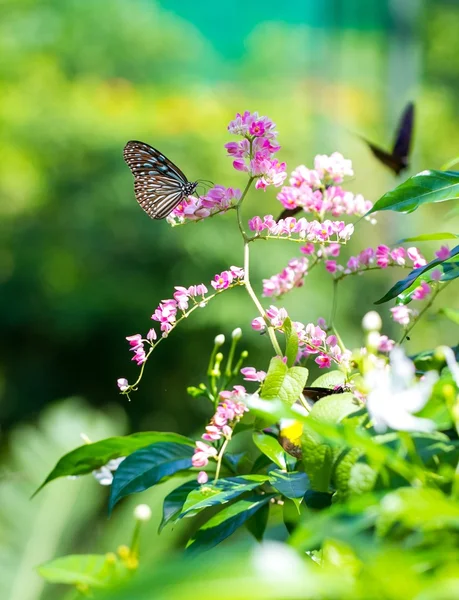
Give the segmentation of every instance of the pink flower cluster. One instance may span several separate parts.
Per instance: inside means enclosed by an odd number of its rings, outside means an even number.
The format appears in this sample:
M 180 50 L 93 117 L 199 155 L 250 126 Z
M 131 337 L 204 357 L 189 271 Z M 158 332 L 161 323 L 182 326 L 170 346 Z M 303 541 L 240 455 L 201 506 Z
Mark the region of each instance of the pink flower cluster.
M 418 313 L 414 310 L 409 308 L 405 305 L 398 305 L 390 309 L 391 315 L 393 320 L 401 325 L 405 327 L 409 324 L 412 319 L 416 317 Z
M 215 275 L 214 279 L 211 283 L 212 287 L 216 290 L 221 290 L 226 289 L 235 282 L 243 280 L 244 276 L 244 270 L 239 267 L 231 266 L 230 270 L 223 272 L 217 275 Z
M 241 193 L 239 189 L 229 188 L 220 185 L 216 185 L 203 196 L 197 198 L 194 196 L 189 196 L 180 203 L 171 213 L 166 220 L 173 226 L 189 221 L 195 221 L 203 219 L 218 213 L 225 212 L 231 208 L 235 207 L 241 198 Z
M 320 319 L 320 324 L 316 325 L 312 323 L 305 325 L 303 323 L 292 321 L 292 325 L 298 335 L 299 341 L 299 349 L 298 360 L 302 357 L 307 357 L 311 355 L 316 355 L 315 362 L 322 368 L 329 368 L 334 362 L 346 369 L 349 368 L 351 353 L 349 350 L 342 350 L 338 344 L 337 339 L 334 335 L 327 336 L 325 320 Z M 270 322 L 272 327 L 281 331 L 285 320 L 289 316 L 285 308 L 278 308 L 272 305 L 266 310 L 266 315 Z M 252 329 L 259 331 L 263 331 L 266 326 L 265 320 L 261 317 L 257 317 L 252 322 Z
M 222 391 L 220 394 L 220 400 L 215 413 L 206 428 L 206 432 L 201 436 L 204 441 L 197 441 L 195 450 L 192 460 L 192 465 L 199 468 L 204 467 L 208 464 L 210 458 L 216 458 L 218 454 L 217 448 L 204 442 L 212 444 L 223 438 L 227 439 L 231 439 L 233 429 L 248 409 L 243 400 L 246 394 L 245 387 L 237 385 L 233 387 L 233 391 Z
M 313 243 L 324 243 L 332 241 L 348 242 L 354 231 L 354 226 L 351 224 L 346 225 L 343 221 L 333 221 L 327 220 L 320 222 L 316 220 L 308 221 L 305 217 L 298 219 L 291 217 L 287 217 L 276 222 L 271 214 L 262 218 L 258 216 L 253 217 L 249 222 L 249 228 L 256 233 L 266 231 L 267 235 L 282 237 L 290 237 L 294 234 L 298 234 L 299 240 L 306 240 Z
M 417 248 L 413 247 L 406 249 L 402 247 L 398 247 L 391 250 L 388 246 L 380 245 L 375 249 L 370 247 L 365 249 L 357 256 L 351 256 L 347 263 L 347 268 L 340 266 L 339 268 L 346 274 L 365 270 L 370 267 L 375 265 L 380 268 L 384 269 L 390 266 L 406 266 L 408 261 L 412 261 L 412 267 L 417 268 L 426 265 L 426 259 L 422 256 Z
M 373 205 L 370 201 L 366 200 L 360 195 L 355 195 L 343 189 L 336 184 L 341 183 L 346 175 L 353 176 L 352 164 L 350 160 L 346 160 L 340 153 L 335 153 L 330 156 L 320 155 L 315 157 L 315 167 L 312 171 L 302 164 L 292 172 L 289 186 L 283 187 L 277 198 L 285 208 L 290 209 L 301 207 L 306 212 L 315 214 L 321 221 L 326 213 L 330 213 L 335 217 L 343 214 L 361 216 L 367 213 Z
M 277 134 L 274 123 L 267 116 L 259 116 L 257 112 L 251 113 L 247 111 L 242 114 L 237 114 L 235 119 L 229 123 L 228 129 L 230 133 L 243 136 L 242 140 L 238 142 L 232 142 L 225 144 L 228 155 L 233 158 L 233 167 L 237 170 L 247 172 L 253 177 L 258 178 L 255 187 L 259 189 L 266 189 L 267 185 L 281 186 L 285 180 L 287 174 L 285 170 L 287 166 L 272 157 L 281 148 L 276 142 Z
M 304 282 L 304 278 L 307 274 L 309 260 L 305 257 L 294 258 L 289 261 L 287 266 L 278 274 L 272 276 L 268 279 L 263 279 L 263 295 L 266 297 L 279 297 L 296 287 L 301 287 Z
M 151 317 L 154 320 L 160 323 L 160 328 L 163 333 L 163 337 L 167 336 L 174 326 L 177 319 L 177 311 L 180 310 L 184 312 L 188 309 L 190 300 L 198 304 L 205 301 L 204 297 L 208 290 L 204 283 L 187 288 L 180 286 L 175 286 L 175 291 L 172 299 L 163 300 L 156 309 Z

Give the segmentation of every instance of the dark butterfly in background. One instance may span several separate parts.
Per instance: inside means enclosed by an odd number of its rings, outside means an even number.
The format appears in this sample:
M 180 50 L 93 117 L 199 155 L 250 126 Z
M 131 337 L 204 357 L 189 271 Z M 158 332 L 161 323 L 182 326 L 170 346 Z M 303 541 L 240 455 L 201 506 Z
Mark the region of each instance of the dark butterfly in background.
M 349 389 L 344 385 L 333 388 L 317 387 L 305 387 L 303 391 L 303 396 L 312 404 L 316 403 L 316 402 L 325 397 L 330 395 L 339 394 L 349 391 Z
M 363 138 L 373 154 L 378 160 L 390 169 L 397 175 L 409 167 L 409 157 L 413 131 L 415 108 L 414 103 L 410 102 L 405 108 L 400 119 L 396 133 L 394 145 L 391 152 L 387 152 Z
M 129 141 L 124 148 L 124 159 L 135 177 L 134 185 L 136 198 L 142 209 L 153 219 L 161 219 L 167 217 L 181 201 L 191 195 L 196 189 L 198 182 L 189 182 L 183 172 L 159 151 L 145 143 L 137 141 Z
M 397 175 L 409 167 L 409 158 L 411 146 L 414 122 L 415 107 L 413 102 L 409 102 L 405 108 L 400 119 L 396 133 L 395 140 L 392 152 L 387 152 L 363 138 L 362 138 L 369 147 L 374 156 Z M 286 209 L 279 215 L 278 220 L 293 216 L 302 210 L 301 206 L 290 209 Z

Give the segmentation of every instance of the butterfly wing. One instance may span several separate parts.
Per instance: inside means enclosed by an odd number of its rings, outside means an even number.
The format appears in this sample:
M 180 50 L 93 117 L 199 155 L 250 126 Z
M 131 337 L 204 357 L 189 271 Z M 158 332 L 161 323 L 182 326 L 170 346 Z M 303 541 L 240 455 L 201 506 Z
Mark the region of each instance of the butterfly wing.
M 281 213 L 277 219 L 278 222 L 280 219 L 284 219 L 288 217 L 292 217 L 304 209 L 301 207 L 296 206 L 298 207 L 296 207 L 292 209 L 286 209 Z
M 393 171 L 397 176 L 406 166 L 403 160 L 399 157 L 393 154 L 387 152 L 363 138 L 362 138 L 368 146 L 375 157 L 383 164 Z
M 408 167 L 408 159 L 411 147 L 414 119 L 414 112 L 415 110 L 414 103 L 411 102 L 407 104 L 401 117 L 397 131 L 392 154 L 402 160 L 404 164 L 403 168 Z
M 170 214 L 183 199 L 194 192 L 197 184 L 189 182 L 183 172 L 159 151 L 145 143 L 137 141 L 129 141 L 124 148 L 124 158 L 135 178 L 135 196 L 142 209 L 152 218 L 161 219 Z

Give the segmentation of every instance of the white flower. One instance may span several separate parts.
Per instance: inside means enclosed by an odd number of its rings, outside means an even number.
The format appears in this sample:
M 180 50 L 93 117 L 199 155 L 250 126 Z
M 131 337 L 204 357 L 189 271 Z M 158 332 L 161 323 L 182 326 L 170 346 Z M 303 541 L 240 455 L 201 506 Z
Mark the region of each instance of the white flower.
M 134 512 L 134 518 L 140 521 L 147 521 L 151 520 L 152 512 L 149 506 L 145 504 L 140 504 L 135 507 Z
M 364 316 L 362 322 L 362 326 L 365 331 L 379 331 L 382 326 L 382 321 L 380 315 L 375 311 L 370 311 Z
M 372 370 L 365 375 L 365 382 L 369 389 L 366 405 L 375 429 L 379 433 L 385 432 L 389 428 L 396 430 L 409 431 L 429 432 L 435 429 L 435 423 L 429 419 L 412 416 L 423 408 L 430 397 L 433 386 L 438 379 L 438 374 L 431 370 L 419 381 L 415 380 L 415 365 L 405 354 L 403 349 L 396 347 L 390 352 L 390 365 L 379 364 Z
M 440 355 L 443 354 L 448 367 L 455 382 L 458 387 L 459 385 L 459 366 L 456 360 L 455 355 L 453 351 L 450 347 L 445 346 L 441 346 L 437 351 Z
M 220 346 L 224 344 L 225 340 L 225 336 L 222 334 L 220 334 L 216 336 L 214 342 L 216 346 Z
M 102 485 L 107 486 L 112 484 L 113 478 L 113 472 L 116 471 L 119 465 L 126 457 L 119 457 L 111 460 L 105 465 L 96 470 L 92 470 L 92 474 L 98 482 Z

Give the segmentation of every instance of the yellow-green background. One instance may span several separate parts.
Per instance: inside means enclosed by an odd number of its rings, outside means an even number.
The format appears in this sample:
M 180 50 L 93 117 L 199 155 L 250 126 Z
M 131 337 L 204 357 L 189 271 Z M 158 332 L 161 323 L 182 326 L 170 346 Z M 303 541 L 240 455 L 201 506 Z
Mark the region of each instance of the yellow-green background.
M 128 540 L 130 524 L 122 515 L 131 507 L 121 508 L 108 523 L 105 516 L 106 493 L 92 479 L 56 482 L 31 502 L 28 496 L 62 453 L 80 444 L 81 431 L 94 440 L 122 432 L 153 429 L 195 434 L 208 417 L 205 405 L 186 396 L 186 386 L 201 382 L 214 335 L 242 326 L 250 364 L 263 369 L 269 356 L 268 342 L 249 330 L 254 311 L 242 288 L 221 296 L 175 331 L 150 362 L 142 385 L 130 404 L 116 393 L 116 378 L 136 376 L 124 336 L 149 330 L 151 313 L 160 300 L 171 296 L 172 286 L 206 282 L 231 264 L 242 265 L 241 244 L 233 214 L 172 230 L 166 223 L 150 221 L 134 201 L 132 178 L 121 156 L 127 139 L 141 139 L 156 146 L 178 163 L 190 179 L 203 178 L 228 186 L 244 187 L 244 175 L 233 170 L 222 145 L 231 139 L 225 127 L 237 111 L 256 110 L 271 117 L 278 125 L 281 153 L 290 170 L 300 163 L 310 165 L 315 154 L 339 151 L 354 162 L 355 176 L 348 187 L 374 201 L 398 182 L 373 158 L 356 133 L 390 148 L 398 116 L 408 100 L 415 100 L 417 113 L 411 175 L 425 168 L 437 168 L 459 153 L 457 102 L 459 87 L 459 3 L 452 0 L 323 0 L 190 2 L 183 0 L 2 0 L 0 7 L 0 412 L 2 427 L 2 481 L 0 485 L 0 597 L 15 600 L 62 597 L 62 591 L 45 590 L 31 569 L 36 564 L 58 554 L 77 551 L 107 551 Z M 446 204 L 423 208 L 414 215 L 381 214 L 376 228 L 361 222 L 351 246 L 355 250 L 425 232 L 454 231 L 457 221 Z M 403 272 L 351 278 L 341 286 L 339 313 L 342 334 L 350 347 L 360 344 L 359 319 Z M 308 322 L 331 312 L 331 278 L 318 269 L 284 302 L 295 319 Z M 281 242 L 254 245 L 252 275 L 255 288 L 261 292 L 261 279 L 281 270 L 297 247 Z M 431 318 L 414 330 L 409 348 L 412 353 L 442 343 L 457 344 L 457 329 L 441 318 Z M 156 518 L 150 529 L 150 554 L 162 554 L 178 540 L 180 530 L 154 538 L 162 490 L 141 497 L 152 503 Z M 279 212 L 274 190 L 252 192 L 244 210 L 246 217 Z M 387 320 L 389 305 L 381 308 L 390 335 L 401 335 Z M 456 293 L 452 292 L 439 302 L 454 307 Z M 422 246 L 429 259 L 436 247 Z

